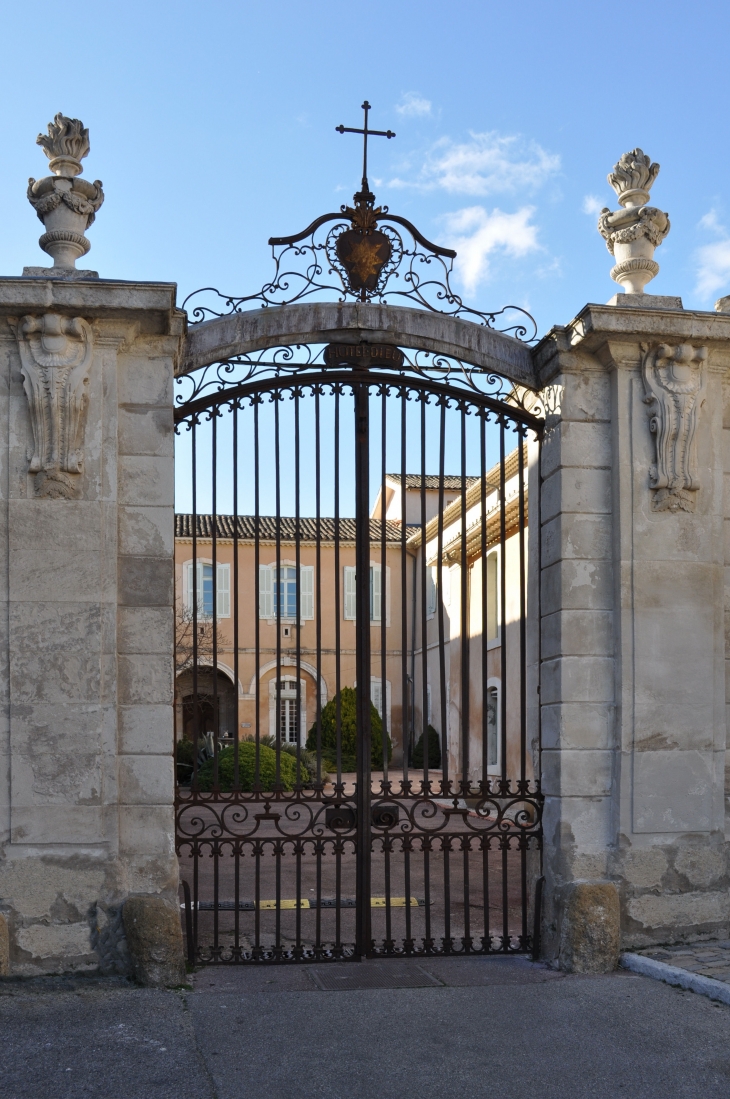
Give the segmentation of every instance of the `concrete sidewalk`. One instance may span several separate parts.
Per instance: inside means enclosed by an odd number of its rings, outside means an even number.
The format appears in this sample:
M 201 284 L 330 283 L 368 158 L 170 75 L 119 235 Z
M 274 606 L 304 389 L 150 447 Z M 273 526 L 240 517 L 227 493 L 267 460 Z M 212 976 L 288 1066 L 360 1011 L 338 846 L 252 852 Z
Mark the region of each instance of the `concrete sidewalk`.
M 0 981 L 0 1093 L 6 1099 L 288 1099 L 461 1099 L 465 1096 L 495 1099 L 582 1099 L 589 1096 L 631 1099 L 727 1098 L 730 1093 L 730 1008 L 626 972 L 606 977 L 566 977 L 521 959 L 492 958 L 202 970 L 194 976 L 192 991 L 152 991 L 95 979 Z M 369 983 L 410 987 L 352 988 Z

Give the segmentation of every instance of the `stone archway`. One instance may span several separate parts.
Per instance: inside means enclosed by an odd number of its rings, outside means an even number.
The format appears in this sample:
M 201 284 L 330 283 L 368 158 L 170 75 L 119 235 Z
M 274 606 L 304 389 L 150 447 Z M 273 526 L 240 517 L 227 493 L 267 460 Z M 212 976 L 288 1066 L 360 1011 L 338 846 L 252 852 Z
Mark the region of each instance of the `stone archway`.
M 515 384 L 533 389 L 538 389 L 530 346 L 520 340 L 473 321 L 421 309 L 381 304 L 314 302 L 231 313 L 193 326 L 187 335 L 178 376 L 235 356 L 285 345 L 328 343 L 333 341 L 387 343 L 452 357 L 487 371 L 494 371 Z

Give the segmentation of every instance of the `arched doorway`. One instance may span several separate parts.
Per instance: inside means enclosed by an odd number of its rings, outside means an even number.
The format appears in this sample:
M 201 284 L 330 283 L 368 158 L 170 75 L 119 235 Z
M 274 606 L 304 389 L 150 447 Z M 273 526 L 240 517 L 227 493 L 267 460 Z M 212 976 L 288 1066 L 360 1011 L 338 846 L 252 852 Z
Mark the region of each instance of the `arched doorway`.
M 204 738 L 217 732 L 220 740 L 232 740 L 236 732 L 237 720 L 237 701 L 235 687 L 227 675 L 206 665 L 199 665 L 195 674 L 191 668 L 177 676 L 176 689 L 176 710 L 178 738 L 192 741 L 196 735 Z

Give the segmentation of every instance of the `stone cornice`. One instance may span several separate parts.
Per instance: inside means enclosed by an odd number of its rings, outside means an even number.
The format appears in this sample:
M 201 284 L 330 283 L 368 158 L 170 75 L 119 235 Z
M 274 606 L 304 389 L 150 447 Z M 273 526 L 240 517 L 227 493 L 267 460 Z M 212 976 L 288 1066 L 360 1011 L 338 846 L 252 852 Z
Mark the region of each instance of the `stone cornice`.
M 176 306 L 176 283 L 138 282 L 100 279 L 70 281 L 40 277 L 0 277 L 0 316 L 32 314 L 51 310 L 63 315 L 73 316 L 80 315 L 88 319 L 112 317 L 126 317 L 136 313 L 157 314 L 162 322 L 160 327 L 164 335 L 184 336 L 187 316 Z
M 700 343 L 711 348 L 724 346 L 730 350 L 730 315 L 711 311 L 700 311 L 632 307 L 627 308 L 611 305 L 587 304 L 569 325 L 554 327 L 533 350 L 534 367 L 542 385 L 549 383 L 558 371 L 566 365 L 565 353 L 584 352 L 594 356 L 609 342 L 614 346 L 621 343 L 636 345 L 643 341 L 663 340 Z

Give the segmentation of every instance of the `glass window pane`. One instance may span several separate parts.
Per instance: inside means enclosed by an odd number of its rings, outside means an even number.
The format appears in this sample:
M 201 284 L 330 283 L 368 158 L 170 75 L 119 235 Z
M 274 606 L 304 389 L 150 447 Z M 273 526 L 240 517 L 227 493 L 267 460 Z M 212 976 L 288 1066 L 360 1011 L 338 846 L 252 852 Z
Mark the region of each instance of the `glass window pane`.
M 213 569 L 211 564 L 204 564 L 202 571 L 202 594 L 201 592 L 203 614 L 212 617 L 213 613 Z

